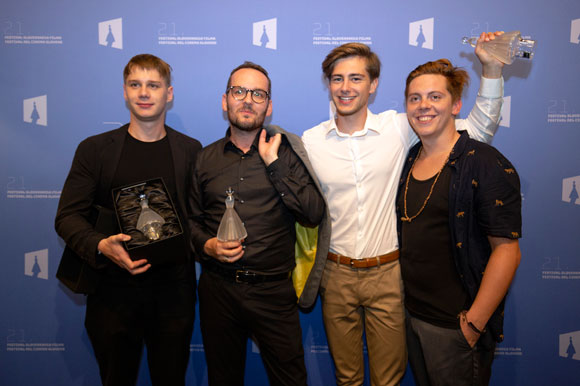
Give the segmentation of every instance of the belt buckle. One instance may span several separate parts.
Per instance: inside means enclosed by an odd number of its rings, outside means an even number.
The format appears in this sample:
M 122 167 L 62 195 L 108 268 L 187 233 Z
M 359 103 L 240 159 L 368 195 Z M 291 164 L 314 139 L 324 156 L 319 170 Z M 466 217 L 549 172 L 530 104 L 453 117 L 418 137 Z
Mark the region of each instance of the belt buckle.
M 350 260 L 349 264 L 351 268 L 356 268 L 355 265 L 355 264 L 357 260 L 352 258 L 350 258 Z
M 247 283 L 251 282 L 247 280 L 242 280 L 241 277 L 250 277 L 255 278 L 257 274 L 246 270 L 236 270 L 235 275 L 235 282 L 238 283 Z

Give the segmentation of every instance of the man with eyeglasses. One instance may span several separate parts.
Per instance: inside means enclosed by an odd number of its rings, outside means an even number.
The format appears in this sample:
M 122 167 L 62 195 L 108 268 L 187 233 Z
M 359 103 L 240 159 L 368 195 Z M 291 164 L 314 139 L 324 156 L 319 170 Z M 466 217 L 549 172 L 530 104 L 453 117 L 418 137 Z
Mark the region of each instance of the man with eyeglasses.
M 295 221 L 307 226 L 315 226 L 321 221 L 325 210 L 324 200 L 316 183 L 309 172 L 309 162 L 299 137 L 275 127 L 263 128 L 264 119 L 272 113 L 270 80 L 265 69 L 251 62 L 245 62 L 231 72 L 225 93 L 222 97 L 222 108 L 227 114 L 230 125 L 224 137 L 203 149 L 198 158 L 190 201 L 192 212 L 192 239 L 203 268 L 199 283 L 200 320 L 210 385 L 242 385 L 244 381 L 246 346 L 248 338 L 252 338 L 259 347 L 270 384 L 281 385 L 306 385 L 306 373 L 296 294 L 292 283 L 291 272 L 294 268 Z M 235 202 L 234 208 L 247 229 L 247 237 L 242 240 L 218 240 L 216 235 L 226 207 L 225 202 L 227 190 L 233 190 Z

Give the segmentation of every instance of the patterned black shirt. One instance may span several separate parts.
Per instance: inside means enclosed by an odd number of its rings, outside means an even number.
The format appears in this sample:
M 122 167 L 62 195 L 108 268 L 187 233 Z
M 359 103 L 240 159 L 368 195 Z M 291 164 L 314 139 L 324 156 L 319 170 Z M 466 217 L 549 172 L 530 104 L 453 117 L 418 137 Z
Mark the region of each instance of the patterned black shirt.
M 449 222 L 453 256 L 459 277 L 472 302 L 479 289 L 491 252 L 488 236 L 516 239 L 521 237 L 521 198 L 519 177 L 513 165 L 496 149 L 486 144 L 470 139 L 467 133 L 463 130 L 450 155 L 449 163 L 452 173 L 449 189 Z M 499 341 L 503 340 L 503 319 L 504 299 L 494 312 L 487 325 L 495 340 Z M 420 142 L 410 150 L 399 183 L 399 196 L 403 194 L 406 178 L 421 145 Z M 397 204 L 399 243 L 401 243 L 401 220 L 402 208 Z

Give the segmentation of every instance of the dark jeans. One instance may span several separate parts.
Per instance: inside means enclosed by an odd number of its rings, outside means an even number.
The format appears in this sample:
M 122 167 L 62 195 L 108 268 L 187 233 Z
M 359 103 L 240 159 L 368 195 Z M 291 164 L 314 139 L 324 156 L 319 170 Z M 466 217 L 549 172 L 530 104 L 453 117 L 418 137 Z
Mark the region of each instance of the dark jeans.
M 228 281 L 218 274 L 204 270 L 201 275 L 199 283 L 200 320 L 210 386 L 222 385 L 232 386 L 244 384 L 244 379 L 247 339 L 251 337 L 256 340 L 271 385 L 306 385 L 306 373 L 300 323 L 296 296 L 291 279 L 256 284 L 236 283 Z
M 460 329 L 449 329 L 436 326 L 406 314 L 406 329 L 408 354 L 416 385 L 421 386 L 441 386 L 445 385 L 454 386 L 481 386 L 488 385 L 491 375 L 491 368 L 496 344 L 491 344 L 491 347 L 484 347 L 478 342 L 474 348 L 470 347 Z
M 102 383 L 106 386 L 128 386 L 136 383 L 144 343 L 147 348 L 147 357 L 152 384 L 158 386 L 184 386 L 189 356 L 191 339 L 195 314 L 195 289 L 193 280 L 188 280 L 145 288 L 109 287 L 100 288 L 97 293 L 88 297 L 85 324 L 99 366 Z

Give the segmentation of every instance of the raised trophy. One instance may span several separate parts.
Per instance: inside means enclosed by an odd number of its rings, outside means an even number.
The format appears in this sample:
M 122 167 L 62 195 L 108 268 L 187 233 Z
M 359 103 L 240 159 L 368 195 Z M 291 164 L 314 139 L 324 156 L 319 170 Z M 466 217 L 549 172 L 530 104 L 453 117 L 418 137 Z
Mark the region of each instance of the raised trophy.
M 535 51 L 536 40 L 524 39 L 521 36 L 520 31 L 511 31 L 498 36 L 493 40 L 482 43 L 483 48 L 497 59 L 506 64 L 511 64 L 515 58 L 519 58 L 532 59 Z M 469 44 L 475 48 L 478 37 L 463 37 L 462 40 L 463 44 Z
M 137 221 L 137 229 L 143 233 L 149 240 L 154 241 L 159 239 L 162 234 L 162 227 L 165 222 L 164 218 L 150 208 L 148 204 L 148 200 L 146 194 L 140 194 L 139 197 L 140 201 L 140 205 L 142 209 Z
M 222 242 L 229 241 L 239 241 L 245 239 L 247 236 L 247 232 L 239 216 L 234 208 L 234 199 L 233 194 L 234 192 L 230 186 L 226 192 L 227 196 L 225 200 L 226 209 L 220 223 L 217 233 L 217 239 Z

